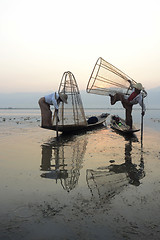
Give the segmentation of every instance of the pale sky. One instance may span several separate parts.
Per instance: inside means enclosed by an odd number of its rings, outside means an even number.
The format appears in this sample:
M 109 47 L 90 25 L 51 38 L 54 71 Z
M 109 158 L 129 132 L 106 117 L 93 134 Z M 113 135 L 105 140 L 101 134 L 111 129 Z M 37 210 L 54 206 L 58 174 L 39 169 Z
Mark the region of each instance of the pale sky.
M 100 0 L 98 1 L 90 0 L 0 0 L 0 93 L 17 92 L 37 92 L 54 91 L 58 90 L 61 78 L 65 71 L 70 71 L 74 74 L 80 88 L 85 90 L 94 65 L 100 56 L 124 72 L 136 81 L 141 83 L 148 89 L 160 86 L 160 16 L 159 12 L 160 8 L 160 0 Z

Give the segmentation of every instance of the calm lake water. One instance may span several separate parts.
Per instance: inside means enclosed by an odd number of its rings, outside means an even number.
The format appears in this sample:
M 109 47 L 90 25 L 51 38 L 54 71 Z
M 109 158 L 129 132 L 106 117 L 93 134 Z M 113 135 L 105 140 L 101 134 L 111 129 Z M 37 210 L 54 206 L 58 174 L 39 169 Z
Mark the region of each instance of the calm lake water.
M 18 123 L 28 125 L 28 123 L 32 125 L 36 124 L 37 126 L 37 122 L 40 122 L 41 117 L 39 109 L 0 109 L 0 122 L 7 121 L 7 122 L 11 122 L 12 124 L 16 122 L 18 125 Z M 148 110 L 147 110 L 144 119 L 143 117 L 144 125 L 145 125 L 152 128 L 160 130 L 160 124 L 158 124 L 160 120 L 160 109 L 150 109 Z M 116 114 L 123 118 L 125 118 L 125 113 L 124 109 L 104 109 L 99 108 L 91 109 L 87 108 L 89 109 L 85 109 L 85 111 L 86 117 L 95 115 L 99 115 L 102 113 L 109 113 L 112 115 Z M 139 109 L 134 109 L 132 113 L 134 123 L 137 127 L 141 125 L 141 110 Z M 153 123 L 154 121 L 154 125 L 153 127 Z
M 160 155 L 159 145 L 160 137 L 160 110 L 147 110 L 144 120 L 144 142 L 142 150 L 140 142 L 140 132 L 131 138 L 127 138 L 114 132 L 109 126 L 110 118 L 108 117 L 105 126 L 97 130 L 91 131 L 84 134 L 65 136 L 60 136 L 57 142 L 54 131 L 39 128 L 41 118 L 39 109 L 0 109 L 0 162 L 1 166 L 0 183 L 0 191 L 1 195 L 0 204 L 0 239 L 6 240 L 11 239 L 32 239 L 36 240 L 43 239 L 102 239 L 118 240 L 127 239 L 158 239 L 160 229 L 159 225 L 160 219 L 157 213 L 160 209 L 159 203 L 160 193 L 159 183 Z M 98 115 L 106 112 L 124 117 L 124 109 L 85 109 L 86 116 Z M 141 124 L 141 115 L 140 110 L 133 110 L 133 117 L 134 125 L 138 128 Z

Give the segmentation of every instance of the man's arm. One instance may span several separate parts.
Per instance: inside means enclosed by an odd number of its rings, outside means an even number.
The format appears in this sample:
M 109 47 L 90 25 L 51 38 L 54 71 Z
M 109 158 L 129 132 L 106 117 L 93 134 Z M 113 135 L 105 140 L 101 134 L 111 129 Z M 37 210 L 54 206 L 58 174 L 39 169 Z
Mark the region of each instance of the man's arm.
M 143 112 L 142 110 L 142 114 L 144 117 L 146 109 L 144 102 L 142 100 L 143 96 L 144 95 L 140 94 L 141 96 L 139 100 L 139 103 L 142 108 Z
M 52 103 L 54 106 L 56 111 L 57 109 L 58 111 L 59 106 L 58 108 L 58 104 L 56 98 L 56 94 L 57 93 L 53 94 L 52 99 Z
M 129 89 L 131 89 L 132 91 L 133 87 L 132 82 L 131 80 L 128 80 L 129 84 L 130 84 Z

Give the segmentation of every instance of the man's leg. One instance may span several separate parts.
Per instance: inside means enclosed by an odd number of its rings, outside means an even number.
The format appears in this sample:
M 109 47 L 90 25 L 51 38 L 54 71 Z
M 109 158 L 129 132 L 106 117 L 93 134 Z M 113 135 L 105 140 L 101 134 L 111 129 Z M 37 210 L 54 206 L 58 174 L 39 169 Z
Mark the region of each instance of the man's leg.
M 122 102 L 124 98 L 122 93 L 116 93 L 113 97 L 110 93 L 109 97 L 110 96 L 111 105 L 114 105 L 117 101 L 121 101 Z
M 132 123 L 133 125 L 132 116 L 132 106 L 128 106 L 126 109 L 126 123 L 130 128 L 131 130 L 132 128 Z
M 45 101 L 45 98 L 44 97 L 40 99 L 39 102 L 38 101 L 41 111 L 41 126 L 44 127 L 51 127 L 52 125 L 52 111 L 50 109 L 49 103 L 48 105 Z

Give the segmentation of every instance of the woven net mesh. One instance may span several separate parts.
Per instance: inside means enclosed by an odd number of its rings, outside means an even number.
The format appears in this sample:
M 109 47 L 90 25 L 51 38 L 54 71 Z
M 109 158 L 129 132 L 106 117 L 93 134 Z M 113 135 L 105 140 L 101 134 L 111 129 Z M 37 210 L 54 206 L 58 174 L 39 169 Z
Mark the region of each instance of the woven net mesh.
M 97 200 L 106 201 L 108 198 L 108 200 L 114 196 L 120 193 L 128 183 L 128 181 L 127 177 L 125 173 L 121 173 L 115 174 L 116 173 L 105 170 L 107 171 L 102 171 L 87 169 L 86 176 L 87 183 L 93 197 Z
M 74 76 L 71 72 L 68 71 L 63 74 L 61 82 L 59 88 L 59 92 L 67 94 L 68 98 L 67 101 L 68 103 L 66 104 L 62 102 L 60 103 L 59 108 L 59 114 L 58 112 L 59 120 L 60 120 L 58 124 L 59 125 L 87 125 L 86 119 L 84 111 L 80 93 L 79 90 L 76 80 Z M 56 123 L 56 119 L 54 116 L 53 121 L 53 125 L 57 124 Z
M 88 83 L 87 88 L 87 92 L 90 93 L 101 95 L 108 95 L 110 94 L 119 92 L 126 93 L 130 85 L 131 84 L 127 81 L 129 80 L 133 83 L 135 83 L 135 81 L 128 76 L 117 68 L 103 59 L 101 58 L 99 58 L 96 63 L 93 70 Z

